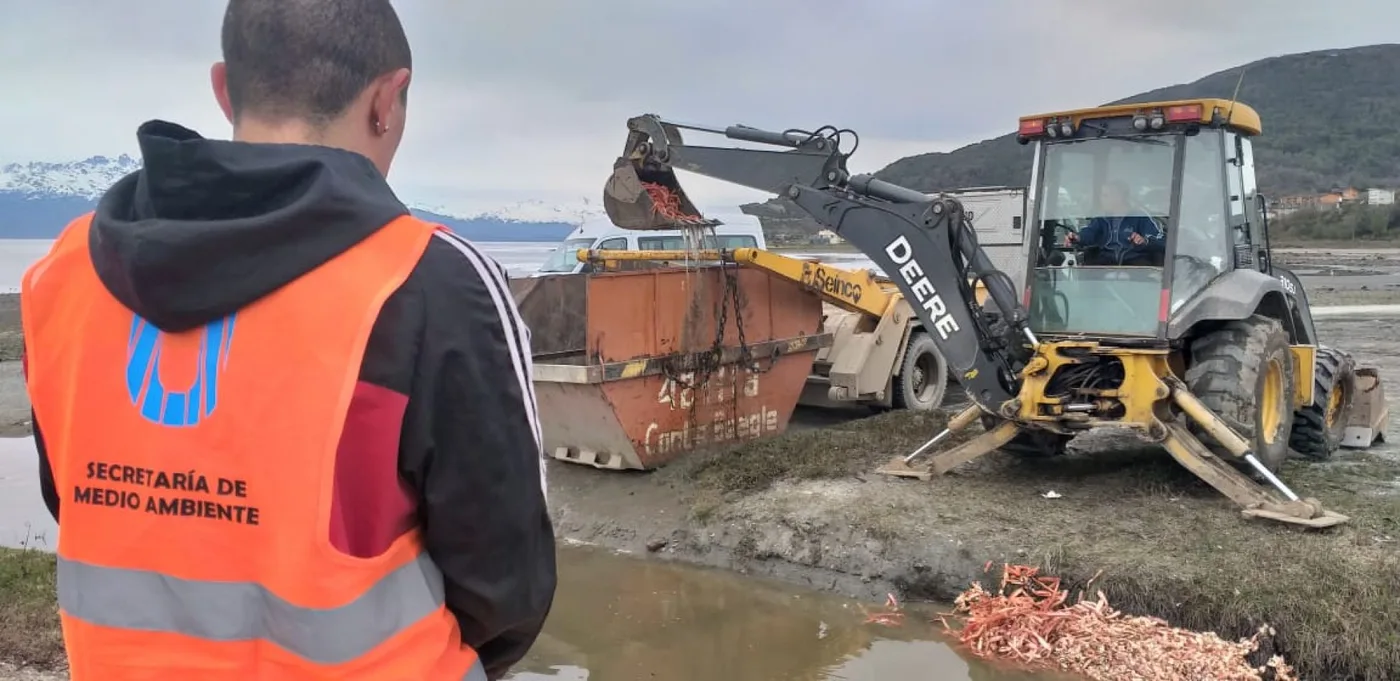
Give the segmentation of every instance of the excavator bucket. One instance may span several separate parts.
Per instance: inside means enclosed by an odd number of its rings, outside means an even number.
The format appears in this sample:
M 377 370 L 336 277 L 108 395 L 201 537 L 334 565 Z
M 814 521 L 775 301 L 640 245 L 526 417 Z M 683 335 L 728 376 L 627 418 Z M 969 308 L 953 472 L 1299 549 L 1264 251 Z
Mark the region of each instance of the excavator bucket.
M 1376 368 L 1370 367 L 1360 367 L 1355 370 L 1355 391 L 1351 408 L 1341 445 L 1350 448 L 1368 448 L 1377 442 L 1383 442 L 1388 424 L 1388 408 L 1381 381 Z
M 689 227 L 716 226 L 717 221 L 704 218 L 680 186 L 674 171 L 669 167 L 646 167 L 641 162 L 628 157 L 619 157 L 604 190 L 604 208 L 611 221 L 620 228 L 635 230 L 668 230 Z

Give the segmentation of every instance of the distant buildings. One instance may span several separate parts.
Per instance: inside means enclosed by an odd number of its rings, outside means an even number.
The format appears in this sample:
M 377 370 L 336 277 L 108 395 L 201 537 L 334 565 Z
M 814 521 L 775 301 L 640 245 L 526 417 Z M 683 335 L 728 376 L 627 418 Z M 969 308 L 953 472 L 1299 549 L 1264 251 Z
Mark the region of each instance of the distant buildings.
M 1280 196 L 1270 201 L 1267 214 L 1270 219 L 1287 215 L 1303 209 L 1338 208 L 1347 204 L 1382 205 L 1394 205 L 1396 191 L 1391 189 L 1371 188 L 1363 191 L 1350 187 L 1346 187 L 1319 194 L 1303 194 Z
M 1396 192 L 1394 190 L 1378 189 L 1367 189 L 1364 200 L 1367 205 L 1393 205 L 1395 202 L 1395 196 Z

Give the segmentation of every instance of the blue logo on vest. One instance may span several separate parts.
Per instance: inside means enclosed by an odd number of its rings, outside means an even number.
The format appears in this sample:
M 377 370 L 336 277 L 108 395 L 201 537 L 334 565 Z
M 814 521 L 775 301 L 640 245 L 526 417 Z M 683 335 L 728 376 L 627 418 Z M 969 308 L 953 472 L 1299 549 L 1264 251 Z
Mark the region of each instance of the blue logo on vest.
M 133 405 L 138 407 L 143 418 L 157 424 L 170 427 L 196 426 L 202 419 L 212 414 L 217 405 L 218 381 L 225 366 L 234 330 L 235 314 L 230 315 L 205 325 L 199 348 L 193 383 L 184 391 L 168 391 L 163 385 L 159 371 L 163 334 L 159 329 L 138 315 L 133 315 L 129 339 L 126 378 L 128 393 Z

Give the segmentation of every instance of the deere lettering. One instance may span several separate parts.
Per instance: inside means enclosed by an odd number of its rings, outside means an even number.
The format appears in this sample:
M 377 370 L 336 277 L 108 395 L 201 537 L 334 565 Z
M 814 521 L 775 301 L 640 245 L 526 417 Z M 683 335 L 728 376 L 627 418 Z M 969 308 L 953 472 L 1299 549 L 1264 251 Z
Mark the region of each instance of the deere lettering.
M 901 276 L 914 292 L 916 303 L 929 313 L 934 327 L 942 339 L 947 340 L 950 334 L 960 330 L 956 320 L 949 314 L 946 303 L 928 279 L 917 262 L 913 260 L 912 248 L 904 236 L 900 236 L 886 246 L 885 252 L 895 263 Z
M 842 278 L 838 275 L 834 276 L 822 266 L 804 265 L 803 284 L 811 288 L 845 300 L 858 303 L 863 293 L 862 288 L 859 284 Z

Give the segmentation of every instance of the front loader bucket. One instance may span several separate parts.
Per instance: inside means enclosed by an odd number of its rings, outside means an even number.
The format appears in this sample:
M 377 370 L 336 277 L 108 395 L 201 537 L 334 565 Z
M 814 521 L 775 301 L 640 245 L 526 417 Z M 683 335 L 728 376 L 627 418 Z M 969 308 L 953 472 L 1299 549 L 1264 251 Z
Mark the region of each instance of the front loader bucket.
M 1383 442 L 1388 424 L 1388 408 L 1382 384 L 1376 368 L 1366 367 L 1355 369 L 1355 391 L 1351 411 L 1348 418 L 1341 445 L 1350 448 L 1368 448 L 1377 442 Z
M 619 157 L 604 190 L 604 208 L 611 221 L 620 228 L 634 230 L 668 230 L 686 227 L 713 226 L 719 222 L 704 218 L 682 189 L 671 167 L 647 167 L 627 157 Z

